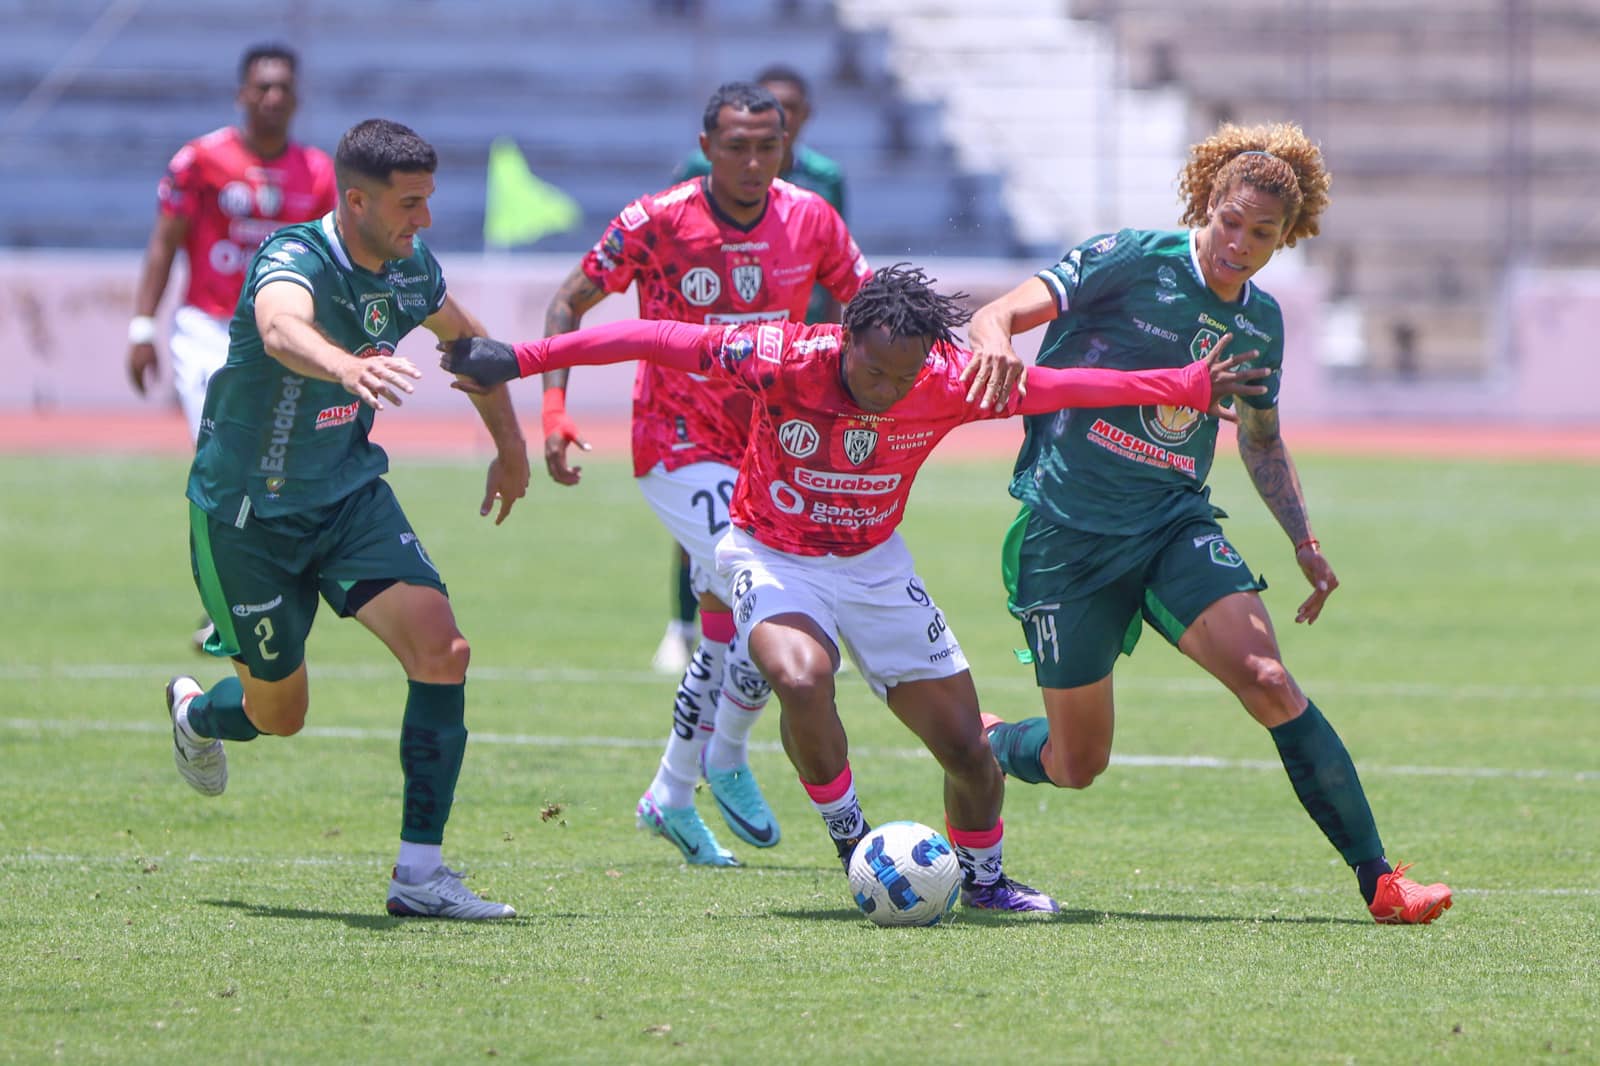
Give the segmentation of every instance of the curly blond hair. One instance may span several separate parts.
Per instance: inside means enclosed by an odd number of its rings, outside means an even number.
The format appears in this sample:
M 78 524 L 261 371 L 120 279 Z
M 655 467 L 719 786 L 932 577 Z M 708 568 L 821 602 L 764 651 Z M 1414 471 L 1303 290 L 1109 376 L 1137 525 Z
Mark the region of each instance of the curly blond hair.
M 1280 198 L 1286 206 L 1286 220 L 1279 246 L 1294 246 L 1299 239 L 1318 235 L 1321 215 L 1328 205 L 1331 177 L 1325 168 L 1320 150 L 1295 123 L 1280 123 L 1247 128 L 1225 123 L 1214 134 L 1193 146 L 1179 179 L 1180 196 L 1185 205 L 1182 223 L 1195 228 L 1207 223 L 1211 207 L 1240 181 Z

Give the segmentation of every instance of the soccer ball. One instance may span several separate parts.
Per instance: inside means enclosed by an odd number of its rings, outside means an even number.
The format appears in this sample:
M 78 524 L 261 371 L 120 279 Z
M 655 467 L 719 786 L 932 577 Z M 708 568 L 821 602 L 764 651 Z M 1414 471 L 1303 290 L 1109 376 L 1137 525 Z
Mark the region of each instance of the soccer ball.
M 961 886 L 962 871 L 950 843 L 937 830 L 913 821 L 895 821 L 881 825 L 864 836 L 852 853 L 847 876 L 858 906 L 871 921 L 880 926 L 931 926 L 941 921 L 952 909 Z

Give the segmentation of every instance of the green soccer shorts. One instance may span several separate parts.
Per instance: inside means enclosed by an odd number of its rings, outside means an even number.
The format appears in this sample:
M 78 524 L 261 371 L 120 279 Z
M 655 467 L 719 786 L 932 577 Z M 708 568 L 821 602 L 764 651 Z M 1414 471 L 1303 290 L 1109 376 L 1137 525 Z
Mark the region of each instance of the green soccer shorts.
M 1132 654 L 1147 620 L 1175 647 L 1185 631 L 1206 608 L 1231 593 L 1266 589 L 1266 582 L 1253 574 L 1215 520 L 1186 516 L 1149 532 L 1124 536 L 1093 534 L 1052 523 L 1024 506 L 1009 529 L 1003 545 L 1002 568 L 1009 597 L 1008 609 L 1021 621 L 1040 688 L 1073 688 L 1095 682 L 1109 675 L 1119 654 Z
M 305 643 L 317 610 L 319 594 L 340 617 L 349 617 L 361 604 L 350 604 L 351 589 L 364 582 L 385 581 L 427 586 L 448 591 L 388 485 L 376 478 L 337 503 L 313 511 L 268 518 L 252 515 L 242 529 L 218 520 L 190 503 L 191 568 L 201 599 L 217 630 L 205 647 L 210 654 L 232 657 L 246 665 L 253 677 L 274 682 L 292 675 L 304 660 Z

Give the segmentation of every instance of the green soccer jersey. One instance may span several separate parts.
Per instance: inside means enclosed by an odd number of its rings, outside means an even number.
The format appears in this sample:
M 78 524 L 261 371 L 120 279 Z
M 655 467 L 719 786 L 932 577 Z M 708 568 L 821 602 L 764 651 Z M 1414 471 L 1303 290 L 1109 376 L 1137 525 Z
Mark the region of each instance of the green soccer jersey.
M 1046 332 L 1037 363 L 1051 367 L 1098 367 L 1126 370 L 1177 367 L 1203 357 L 1225 332 L 1234 334 L 1229 352 L 1260 351 L 1250 365 L 1271 367 L 1264 394 L 1243 398 L 1255 408 L 1271 408 L 1277 402 L 1283 346 L 1281 313 L 1276 301 L 1248 281 L 1236 302 L 1223 301 L 1207 287 L 1195 253 L 1193 231 L 1125 230 L 1086 242 L 1039 275 L 1056 299 L 1058 315 Z M 1218 421 L 1192 409 L 1149 405 L 1063 411 L 1026 417 L 1024 442 L 1014 470 L 1010 493 L 1056 524 L 1093 533 L 1124 535 L 1149 531 L 1186 515 L 1213 517 L 1206 480 L 1214 455 Z
M 368 439 L 375 412 L 338 384 L 299 375 L 266 353 L 255 320 L 255 297 L 263 285 L 284 280 L 302 286 L 313 295 L 315 325 L 330 342 L 356 355 L 393 354 L 399 341 L 443 305 L 447 291 L 440 266 L 418 237 L 411 257 L 388 261 L 377 274 L 353 264 L 331 213 L 316 221 L 287 226 L 274 232 L 252 258 L 230 328 L 228 360 L 209 382 L 187 494 L 193 503 L 219 520 L 243 526 L 252 513 L 270 517 L 305 511 L 335 503 L 388 470 L 387 454 Z

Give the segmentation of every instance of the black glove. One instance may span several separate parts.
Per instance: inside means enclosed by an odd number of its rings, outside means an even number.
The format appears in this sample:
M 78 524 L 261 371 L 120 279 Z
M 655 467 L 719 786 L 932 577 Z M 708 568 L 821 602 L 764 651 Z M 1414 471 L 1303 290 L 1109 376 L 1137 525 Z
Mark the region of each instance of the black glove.
M 440 362 L 441 368 L 449 372 L 466 375 L 485 387 L 497 385 L 521 377 L 520 367 L 512 345 L 486 337 L 461 337 L 438 345 L 443 354 Z

